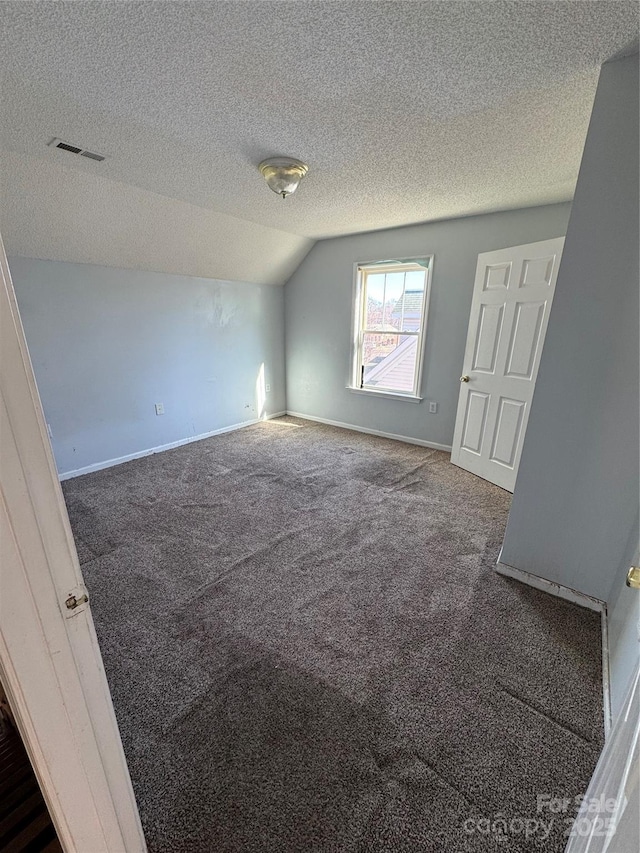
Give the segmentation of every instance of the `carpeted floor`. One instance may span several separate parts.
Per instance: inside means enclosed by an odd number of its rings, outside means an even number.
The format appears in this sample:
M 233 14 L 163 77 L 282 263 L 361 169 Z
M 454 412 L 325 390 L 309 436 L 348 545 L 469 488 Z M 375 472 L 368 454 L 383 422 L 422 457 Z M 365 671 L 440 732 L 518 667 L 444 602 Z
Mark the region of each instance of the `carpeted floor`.
M 602 720 L 599 616 L 494 573 L 509 505 L 509 494 L 451 465 L 447 454 L 285 417 L 65 482 L 64 489 L 150 852 L 371 853 L 494 851 L 563 851 L 576 796 L 583 794 L 602 745 Z M 571 798 L 571 803 L 544 802 L 539 811 L 537 797 Z

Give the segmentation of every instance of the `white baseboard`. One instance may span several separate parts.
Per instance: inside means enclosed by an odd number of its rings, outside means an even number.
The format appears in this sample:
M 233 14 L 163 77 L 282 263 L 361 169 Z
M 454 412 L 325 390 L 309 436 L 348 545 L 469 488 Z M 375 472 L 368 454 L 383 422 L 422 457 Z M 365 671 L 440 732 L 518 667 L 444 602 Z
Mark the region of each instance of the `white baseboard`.
M 602 681 L 605 739 L 609 734 L 612 724 L 611 707 L 608 627 L 607 606 L 605 602 L 523 570 L 504 564 L 499 559 L 494 569 L 499 574 L 513 578 L 530 586 L 560 598 L 585 607 L 601 614 L 602 660 Z
M 605 602 L 575 590 L 520 569 L 501 562 L 499 558 L 494 570 L 502 575 L 513 578 L 535 588 L 549 593 L 553 595 L 597 612 L 602 613 L 606 606 Z
M 125 455 L 117 458 L 111 459 L 59 474 L 60 481 L 62 481 L 86 474 L 118 465 L 135 459 L 144 457 L 182 446 L 186 444 L 198 441 L 218 435 L 238 430 L 253 425 L 262 421 L 281 417 L 287 414 L 285 411 L 271 414 L 261 419 L 252 419 L 208 432 L 178 440 L 173 442 Z
M 373 435 L 442 451 L 450 453 L 452 449 L 450 445 L 446 445 L 406 436 L 364 427 L 292 411 L 288 410 L 287 415 L 298 418 L 329 425 L 344 429 Z

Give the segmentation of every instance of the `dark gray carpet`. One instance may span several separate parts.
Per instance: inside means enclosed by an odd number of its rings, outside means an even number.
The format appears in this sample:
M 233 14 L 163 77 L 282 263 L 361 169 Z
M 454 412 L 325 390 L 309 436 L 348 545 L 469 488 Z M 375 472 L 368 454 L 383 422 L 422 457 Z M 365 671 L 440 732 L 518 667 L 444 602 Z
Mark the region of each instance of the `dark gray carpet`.
M 511 497 L 505 492 L 451 465 L 444 453 L 287 418 L 193 444 L 66 482 L 64 490 L 150 851 L 259 851 L 265 853 L 340 851 L 563 851 L 573 806 L 561 813 L 537 812 L 537 794 L 572 798 L 584 792 L 602 744 L 602 723 L 599 616 L 493 573 Z M 499 835 L 500 816 L 508 820 L 507 834 Z

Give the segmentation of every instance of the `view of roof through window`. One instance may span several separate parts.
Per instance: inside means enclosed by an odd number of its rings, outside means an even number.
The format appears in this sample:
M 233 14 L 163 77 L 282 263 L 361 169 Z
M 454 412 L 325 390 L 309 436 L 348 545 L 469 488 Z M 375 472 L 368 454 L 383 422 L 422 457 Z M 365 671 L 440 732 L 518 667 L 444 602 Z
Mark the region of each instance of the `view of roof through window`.
M 415 393 L 419 346 L 424 310 L 427 269 L 413 265 L 396 265 L 363 271 L 363 322 L 361 344 L 362 386 L 408 393 Z

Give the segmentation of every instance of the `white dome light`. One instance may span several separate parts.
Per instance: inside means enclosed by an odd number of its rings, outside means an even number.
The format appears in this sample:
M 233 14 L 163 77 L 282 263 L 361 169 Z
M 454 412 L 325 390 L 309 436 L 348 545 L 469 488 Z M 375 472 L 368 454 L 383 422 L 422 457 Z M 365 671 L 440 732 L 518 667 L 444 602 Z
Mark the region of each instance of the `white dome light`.
M 284 157 L 274 157 L 265 160 L 259 164 L 259 169 L 271 190 L 283 198 L 295 192 L 301 180 L 308 172 L 308 166 L 297 159 Z

